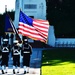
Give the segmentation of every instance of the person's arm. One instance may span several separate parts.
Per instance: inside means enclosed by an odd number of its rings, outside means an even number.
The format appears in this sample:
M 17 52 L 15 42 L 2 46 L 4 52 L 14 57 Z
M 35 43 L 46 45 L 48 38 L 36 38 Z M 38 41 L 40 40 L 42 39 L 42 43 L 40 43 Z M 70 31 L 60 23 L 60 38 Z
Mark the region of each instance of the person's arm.
M 32 53 L 32 47 L 29 43 L 30 53 L 31 55 Z
M 13 58 L 13 51 L 14 47 L 12 47 L 11 51 L 11 55 Z
M 23 47 L 22 45 L 21 52 L 22 57 L 23 55 Z

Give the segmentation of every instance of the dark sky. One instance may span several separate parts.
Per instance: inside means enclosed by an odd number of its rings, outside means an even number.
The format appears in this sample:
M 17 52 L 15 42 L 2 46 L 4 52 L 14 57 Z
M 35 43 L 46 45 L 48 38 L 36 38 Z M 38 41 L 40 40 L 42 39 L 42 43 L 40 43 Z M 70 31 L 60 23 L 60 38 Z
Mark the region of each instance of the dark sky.
M 65 37 L 75 37 L 75 0 L 47 0 L 47 18 L 52 26 L 53 24 L 55 28 L 56 37 L 57 36 L 59 35 L 61 38 L 64 34 Z

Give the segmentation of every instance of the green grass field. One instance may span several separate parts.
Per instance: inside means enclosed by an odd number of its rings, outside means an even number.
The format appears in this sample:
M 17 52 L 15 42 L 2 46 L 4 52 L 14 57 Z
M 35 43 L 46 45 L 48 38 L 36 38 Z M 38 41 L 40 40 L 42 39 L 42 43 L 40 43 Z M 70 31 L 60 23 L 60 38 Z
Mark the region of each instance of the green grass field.
M 41 71 L 41 75 L 75 75 L 75 49 L 73 48 L 53 48 L 55 49 L 48 50 L 44 50 L 42 56 L 42 64 Z

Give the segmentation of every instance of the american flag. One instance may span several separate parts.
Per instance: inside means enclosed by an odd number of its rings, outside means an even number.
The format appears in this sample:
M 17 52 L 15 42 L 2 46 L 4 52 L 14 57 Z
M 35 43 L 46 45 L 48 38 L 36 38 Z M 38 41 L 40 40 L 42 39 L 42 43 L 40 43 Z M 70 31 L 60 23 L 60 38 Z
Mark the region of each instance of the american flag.
M 28 16 L 21 11 L 20 10 L 19 23 L 19 30 L 18 28 L 19 33 L 23 35 L 24 36 L 28 36 L 26 37 L 30 38 L 34 40 L 38 40 L 43 42 L 47 42 L 48 32 L 49 26 L 49 22 L 47 20 L 33 19 Z

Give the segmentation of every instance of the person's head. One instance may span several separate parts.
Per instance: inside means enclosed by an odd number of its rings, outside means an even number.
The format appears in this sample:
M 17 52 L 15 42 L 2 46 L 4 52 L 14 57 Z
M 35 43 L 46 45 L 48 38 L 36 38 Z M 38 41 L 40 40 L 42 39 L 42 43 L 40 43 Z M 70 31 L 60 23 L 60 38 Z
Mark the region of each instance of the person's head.
M 14 45 L 16 45 L 18 44 L 18 40 L 14 40 L 13 44 L 14 42 Z
M 24 44 L 28 44 L 28 39 L 24 39 Z
M 3 44 L 8 44 L 8 39 L 3 39 Z

